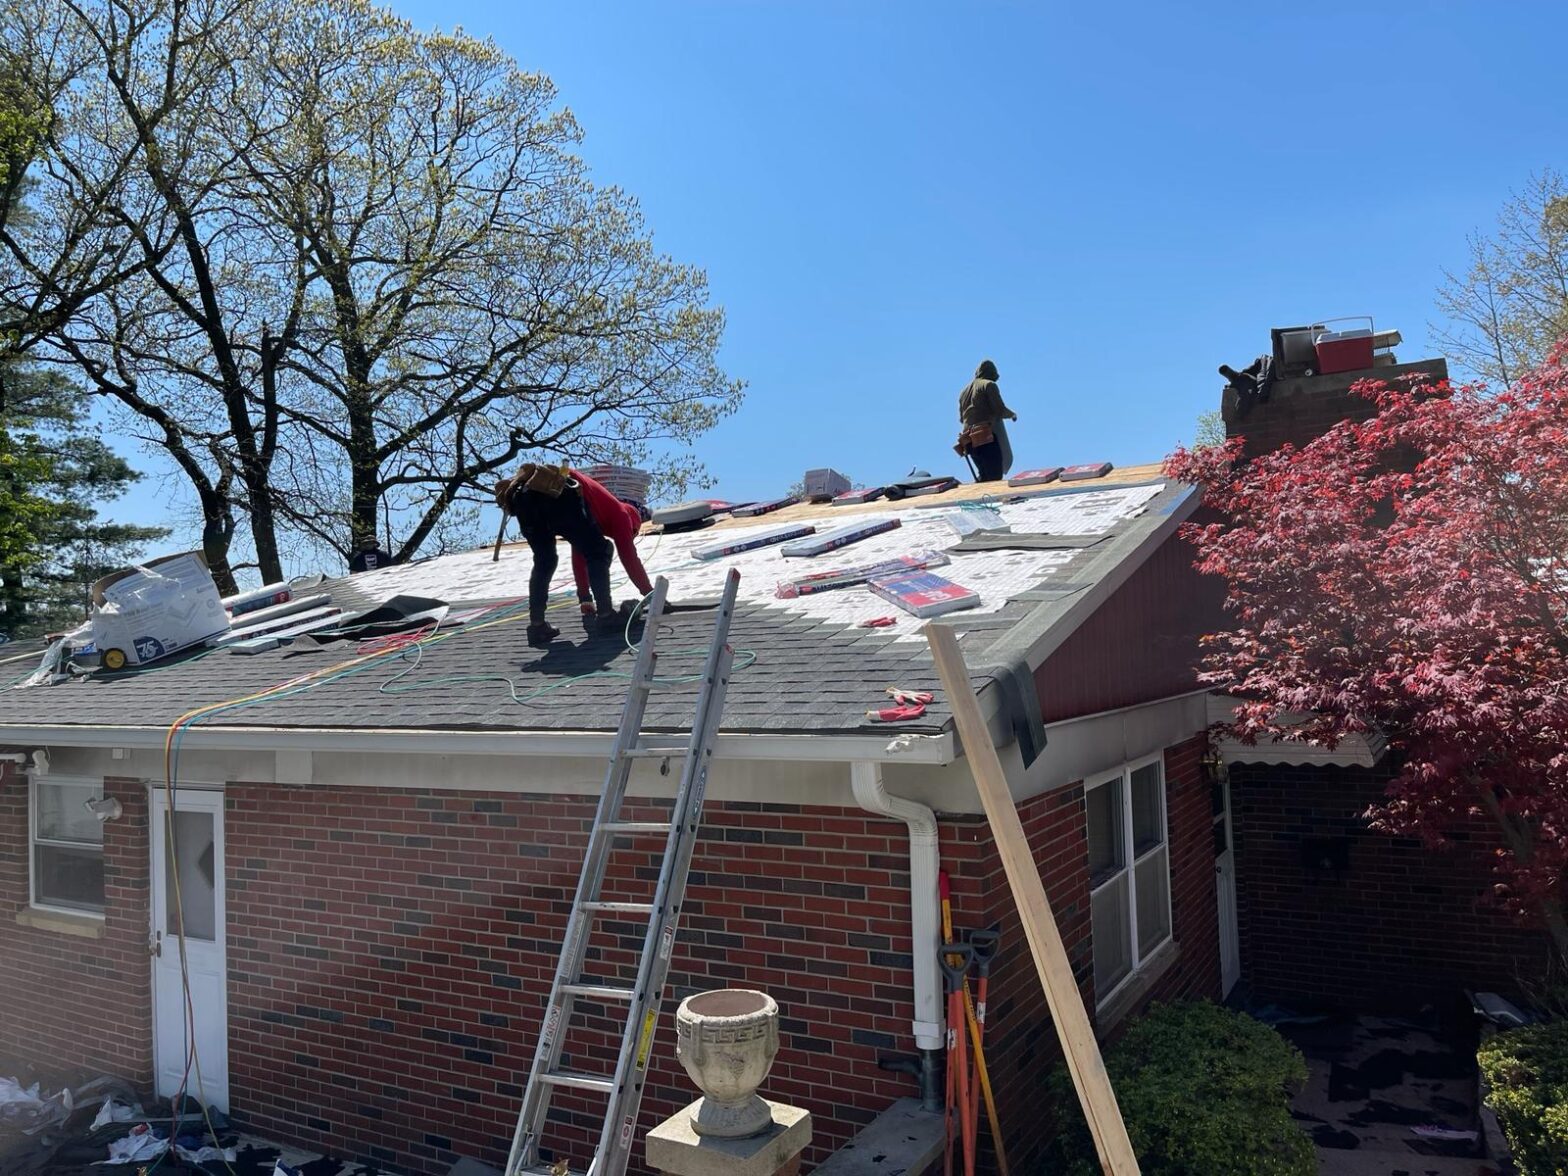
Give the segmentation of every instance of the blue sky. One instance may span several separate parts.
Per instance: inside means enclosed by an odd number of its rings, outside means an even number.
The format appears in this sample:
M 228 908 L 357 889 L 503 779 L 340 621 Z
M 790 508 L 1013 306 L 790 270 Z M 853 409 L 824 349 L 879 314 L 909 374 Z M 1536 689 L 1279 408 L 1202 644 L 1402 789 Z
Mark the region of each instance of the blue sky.
M 714 297 L 729 312 L 723 365 L 751 383 L 745 408 L 699 445 L 723 495 L 741 500 L 781 491 L 807 468 L 826 464 L 873 483 L 918 466 L 954 471 L 955 397 L 982 356 L 997 360 L 1004 395 L 1020 415 L 1013 444 L 1022 465 L 1156 460 L 1192 434 L 1196 415 L 1218 404 L 1217 363 L 1243 364 L 1268 346 L 1268 327 L 1332 315 L 1366 314 L 1405 333 L 1402 359 L 1424 356 L 1441 267 L 1463 265 L 1465 234 L 1490 225 L 1507 194 L 1543 166 L 1562 166 L 1568 95 L 1559 71 L 1568 13 L 1560 3 L 1175 4 L 939 3 L 777 0 L 521 3 L 474 0 L 399 0 L 393 7 L 421 26 L 461 24 L 553 78 L 587 133 L 583 151 L 597 178 L 639 196 L 660 248 L 708 271 Z M 156 518 L 162 495 L 137 490 L 130 514 Z

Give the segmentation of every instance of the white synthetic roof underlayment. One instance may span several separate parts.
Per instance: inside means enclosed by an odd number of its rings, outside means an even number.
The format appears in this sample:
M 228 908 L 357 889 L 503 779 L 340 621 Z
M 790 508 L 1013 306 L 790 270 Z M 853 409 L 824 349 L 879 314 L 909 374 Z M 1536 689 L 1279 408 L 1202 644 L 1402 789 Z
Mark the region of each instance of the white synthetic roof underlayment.
M 845 524 L 897 517 L 901 527 L 813 558 L 784 558 L 776 545 L 701 562 L 692 557 L 693 549 L 774 529 L 783 521 L 777 516 L 762 517 L 755 526 L 640 535 L 637 546 L 650 577 L 666 576 L 672 601 L 718 595 L 729 567 L 741 571 L 740 599 L 803 617 L 851 625 L 876 616 L 897 615 L 900 624 L 884 632 L 900 640 L 920 640 L 920 622 L 859 585 L 785 600 L 775 597 L 777 584 L 815 572 L 874 563 L 928 550 L 947 551 L 958 537 L 943 518 L 963 508 L 956 503 L 950 509 L 909 507 L 898 509 L 845 511 L 842 517 L 811 519 L 819 534 Z M 505 546 L 497 563 L 488 548 L 355 575 L 355 588 L 383 598 L 399 593 L 432 597 L 455 603 L 526 597 L 531 556 L 526 544 Z M 1164 482 L 1046 495 L 1011 503 L 989 502 L 1015 533 L 1094 537 L 1141 513 L 1164 488 Z M 951 563 L 932 571 L 979 593 L 982 603 L 968 614 L 998 611 L 1010 598 L 1035 587 L 1074 557 L 1075 550 L 996 550 L 950 554 Z M 554 591 L 574 590 L 569 549 L 562 543 Z M 618 598 L 635 595 L 617 560 L 613 560 L 612 578 Z

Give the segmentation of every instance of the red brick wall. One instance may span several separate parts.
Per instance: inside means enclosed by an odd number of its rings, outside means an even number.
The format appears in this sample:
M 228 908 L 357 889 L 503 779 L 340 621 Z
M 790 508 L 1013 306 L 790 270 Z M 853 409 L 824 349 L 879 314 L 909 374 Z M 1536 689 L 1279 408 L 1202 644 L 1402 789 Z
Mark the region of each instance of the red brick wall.
M 1228 437 L 1243 436 L 1245 454 L 1251 458 L 1278 448 L 1286 442 L 1300 448 L 1344 420 L 1365 421 L 1377 411 L 1373 401 L 1350 391 L 1354 384 L 1365 378 L 1392 382 L 1402 377 L 1419 376 L 1421 383 L 1434 383 L 1448 378 L 1446 360 L 1437 358 L 1388 367 L 1301 380 L 1293 379 L 1276 383 L 1267 402 L 1255 403 L 1243 414 L 1235 397 L 1227 392 L 1222 398 L 1222 414 Z
M 232 785 L 228 805 L 232 1110 L 257 1132 L 429 1171 L 444 1171 L 459 1152 L 499 1164 L 509 1143 L 594 805 L 586 798 Z M 896 1098 L 915 1092 L 911 1078 L 877 1071 L 879 1054 L 912 1050 L 906 835 L 903 826 L 846 810 L 753 805 L 711 805 L 697 850 L 671 981 L 677 991 L 749 985 L 767 989 L 783 1006 L 783 1048 L 766 1088 L 770 1096 L 810 1106 L 816 1114 L 815 1163 Z M 644 1130 L 696 1096 L 673 1056 L 672 1003 L 665 1004 L 641 1118 Z M 647 839 L 615 857 L 611 891 L 626 899 L 648 894 L 662 843 Z M 642 935 L 632 922 L 609 922 L 595 975 L 614 976 L 633 962 Z M 604 1017 L 568 1043 L 613 1053 L 612 1022 Z
M 1211 789 L 1203 774 L 1201 760 L 1207 745 L 1206 736 L 1199 736 L 1168 749 L 1165 754 L 1174 936 L 1182 951 L 1177 961 L 1150 993 L 1151 999 L 1163 1001 L 1204 997 L 1218 1000 L 1220 987 L 1218 911 L 1214 862 Z
M 121 780 L 106 781 L 105 792 L 121 801 L 124 816 L 105 824 L 105 919 L 102 939 L 74 937 L 52 930 L 22 926 L 15 919 L 29 905 L 29 783 L 6 764 L 0 777 L 0 1075 L 23 1063 L 66 1082 L 107 1073 L 123 1077 L 145 1090 L 151 1083 L 151 1013 L 147 894 L 148 848 L 146 791 L 141 783 Z
M 1539 976 L 1545 959 L 1545 935 L 1520 925 L 1490 901 L 1495 840 L 1483 820 L 1453 832 L 1454 844 L 1444 851 L 1372 831 L 1361 814 L 1382 794 L 1389 770 L 1236 764 L 1231 771 L 1244 977 L 1259 998 L 1300 1004 L 1407 1010 L 1424 1002 L 1456 1002 L 1465 987 L 1514 991 L 1518 976 Z M 1340 841 L 1346 854 L 1345 871 L 1307 869 L 1302 862 L 1304 842 Z
M 416 1170 L 443 1171 L 459 1153 L 498 1164 L 509 1142 L 594 803 L 587 798 L 234 784 L 228 789 L 226 831 L 232 1114 L 260 1135 Z M 806 1158 L 815 1165 L 896 1098 L 918 1093 L 912 1077 L 878 1070 L 879 1057 L 913 1054 L 906 829 L 852 809 L 750 804 L 710 805 L 697 852 L 671 981 L 676 993 L 731 985 L 765 987 L 783 1006 L 783 1047 L 765 1092 L 813 1109 L 817 1141 Z M 0 1018 L 0 1053 L 150 1080 L 145 794 L 138 785 L 113 784 L 127 816 L 109 825 L 110 912 L 105 940 L 70 939 L 1 922 L 0 1000 L 25 1014 Z M 1013 1154 L 1026 1161 L 1043 1140 L 1038 1083 L 1060 1053 L 986 822 L 977 818 L 943 818 L 940 830 L 959 932 L 1000 924 L 1005 944 L 991 991 L 991 1068 Z M 1196 742 L 1167 755 L 1173 884 L 1182 957 L 1151 996 L 1210 991 L 1215 971 L 1206 794 L 1196 783 Z M 1092 1008 L 1092 960 L 1081 786 L 1025 801 L 1021 812 L 1075 969 Z M 0 882 L 11 914 L 26 898 L 26 792 L 20 781 L 0 787 Z M 673 1056 L 672 1003 L 666 1003 L 641 1120 L 643 1130 L 695 1096 Z M 610 921 L 594 944 L 595 974 L 622 976 L 641 941 L 636 924 Z M 623 898 L 650 884 L 661 843 L 648 841 L 616 856 L 611 891 Z M 572 1044 L 611 1054 L 615 1022 L 587 1021 Z M 591 1121 L 590 1102 L 563 1104 L 580 1136 Z

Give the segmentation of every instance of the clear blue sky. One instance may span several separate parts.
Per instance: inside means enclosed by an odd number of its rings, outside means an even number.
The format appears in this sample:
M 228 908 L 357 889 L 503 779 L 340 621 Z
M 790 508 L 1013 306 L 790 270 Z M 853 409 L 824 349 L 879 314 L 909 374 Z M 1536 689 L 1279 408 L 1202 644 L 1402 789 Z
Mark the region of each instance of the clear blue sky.
M 700 445 L 722 493 L 737 500 L 780 492 L 810 466 L 833 465 L 865 482 L 889 479 L 916 465 L 954 473 L 955 397 L 982 356 L 997 360 L 1004 395 L 1021 416 L 1013 441 L 1020 464 L 1154 461 L 1192 435 L 1196 415 L 1218 405 L 1217 363 L 1243 364 L 1268 346 L 1268 327 L 1331 315 L 1366 314 L 1405 333 L 1402 359 L 1424 355 L 1441 267 L 1463 265 L 1465 234 L 1490 225 L 1509 191 L 1542 166 L 1563 166 L 1568 97 L 1560 72 L 1568 9 L 1556 2 L 1085 4 L 734 0 L 524 3 L 496 0 L 397 0 L 393 7 L 422 26 L 459 24 L 551 76 L 587 133 L 583 151 L 597 178 L 638 195 L 662 250 L 704 268 L 729 319 L 723 364 L 751 384 L 745 408 Z

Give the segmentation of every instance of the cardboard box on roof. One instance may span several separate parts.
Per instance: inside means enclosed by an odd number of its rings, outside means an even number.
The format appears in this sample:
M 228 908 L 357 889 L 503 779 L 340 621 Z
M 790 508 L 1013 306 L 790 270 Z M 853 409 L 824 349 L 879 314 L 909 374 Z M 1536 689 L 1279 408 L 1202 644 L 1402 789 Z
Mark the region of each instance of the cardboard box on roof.
M 187 552 L 155 559 L 101 578 L 91 588 L 94 611 L 91 619 L 92 641 L 105 665 L 112 669 L 108 651 L 117 650 L 124 655 L 126 665 L 146 664 L 229 630 L 229 619 L 216 586 L 200 552 Z

